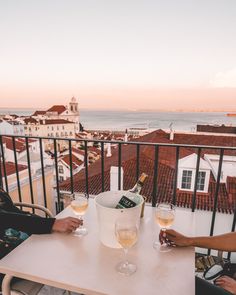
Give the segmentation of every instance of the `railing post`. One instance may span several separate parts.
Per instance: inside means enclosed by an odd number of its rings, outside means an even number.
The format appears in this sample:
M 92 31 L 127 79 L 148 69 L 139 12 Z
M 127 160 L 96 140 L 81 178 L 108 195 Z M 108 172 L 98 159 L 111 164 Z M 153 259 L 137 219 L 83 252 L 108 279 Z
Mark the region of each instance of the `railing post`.
M 56 210 L 59 212 L 57 212 L 58 214 L 61 210 L 61 203 L 60 194 L 59 183 L 58 166 L 57 148 L 57 143 L 56 139 L 53 140 L 54 144 L 54 156 L 55 166 L 56 180 L 56 184 L 57 196 L 57 200 L 58 204 Z
M 218 202 L 218 198 L 220 183 L 221 174 L 222 166 L 223 161 L 224 149 L 221 149 L 220 154 L 219 164 L 218 168 L 217 181 L 215 193 L 214 200 L 214 204 L 212 218 L 210 232 L 210 236 L 212 236 L 214 231 L 215 220 L 217 207 Z M 210 255 L 211 250 L 209 248 L 208 252 L 208 255 Z
M 197 186 L 198 178 L 199 171 L 200 161 L 201 151 L 201 147 L 200 149 L 199 147 L 197 156 L 196 171 L 195 178 L 194 187 L 194 191 L 192 201 L 192 212 L 194 212 L 195 211 L 196 201 Z
M 140 161 L 140 146 L 141 145 L 137 144 L 136 157 L 137 161 L 136 162 L 136 180 L 137 182 L 139 177 L 140 171 L 139 163 Z
M 85 167 L 85 174 L 86 184 L 86 188 L 85 188 L 87 196 L 89 196 L 88 180 L 88 152 L 87 141 L 84 141 L 85 151 L 84 159 Z
M 45 175 L 44 170 L 44 166 L 43 151 L 42 140 L 43 139 L 39 138 L 40 150 L 40 155 L 41 165 L 42 179 L 43 189 L 44 201 L 44 205 L 47 209 L 47 201 L 46 190 Z
M 122 147 L 120 142 L 118 145 L 119 149 L 118 150 L 118 190 L 121 190 L 121 157 L 122 153 L 121 151 Z
M 102 187 L 102 192 L 104 192 L 104 142 L 101 142 L 101 171 L 102 185 L 101 183 Z
M 74 192 L 74 185 L 73 172 L 73 168 L 72 153 L 72 148 L 71 139 L 69 139 L 69 153 L 70 169 L 70 178 L 71 194 L 75 193 Z
M 7 192 L 9 192 L 8 185 L 7 173 L 6 168 L 5 157 L 3 145 L 2 139 L 2 135 L 0 135 L 0 145 L 1 151 L 0 149 L 1 156 L 1 160 L 2 160 L 1 164 L 3 168 L 4 175 L 5 181 L 5 188 Z M 1 170 L 1 176 L 2 174 L 1 180 L 3 176 L 2 173 L 2 168 Z M 3 188 L 3 184 L 2 182 L 2 186 Z
M 153 184 L 152 201 L 152 206 L 155 207 L 157 202 L 157 186 L 158 170 L 158 166 L 159 150 L 159 146 L 155 146 L 155 154 L 154 167 L 153 180 Z
M 0 188 L 3 189 L 3 177 L 2 172 L 3 168 L 2 170 L 3 165 L 2 160 L 2 153 L 0 149 Z
M 179 146 L 177 146 L 176 149 L 176 156 L 175 171 L 174 181 L 173 190 L 173 197 L 172 202 L 175 206 L 176 202 L 176 198 L 177 184 L 178 174 L 178 170 L 179 154 Z
M 30 158 L 29 151 L 29 147 L 28 138 L 24 139 L 26 140 L 26 151 L 27 157 L 28 173 L 29 181 L 30 189 L 31 203 L 34 204 L 34 200 L 33 187 L 32 181 L 31 168 Z M 34 208 L 33 210 L 32 208 L 33 213 L 35 212 Z
M 18 190 L 19 202 L 22 202 L 21 188 L 20 181 L 19 173 L 18 168 L 18 161 L 17 157 L 16 148 L 15 137 L 12 137 L 13 148 L 14 154 L 15 166 L 16 172 L 17 184 Z

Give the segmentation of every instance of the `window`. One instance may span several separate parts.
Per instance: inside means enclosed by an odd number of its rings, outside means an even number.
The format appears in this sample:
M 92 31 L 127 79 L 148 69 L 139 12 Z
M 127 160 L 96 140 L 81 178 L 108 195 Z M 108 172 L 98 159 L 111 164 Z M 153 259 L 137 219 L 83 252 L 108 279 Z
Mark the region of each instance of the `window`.
M 64 180 L 63 176 L 59 176 L 59 182 L 62 182 Z
M 197 190 L 202 191 L 204 191 L 205 184 L 206 172 L 203 171 L 199 171 L 198 175 L 197 184 Z
M 51 129 L 53 132 L 54 128 L 53 125 Z
M 59 165 L 59 173 L 63 173 L 64 171 L 63 170 L 63 166 L 61 165 Z
M 183 189 L 191 189 L 192 172 L 191 170 L 183 170 L 182 178 L 182 182 L 181 187 Z

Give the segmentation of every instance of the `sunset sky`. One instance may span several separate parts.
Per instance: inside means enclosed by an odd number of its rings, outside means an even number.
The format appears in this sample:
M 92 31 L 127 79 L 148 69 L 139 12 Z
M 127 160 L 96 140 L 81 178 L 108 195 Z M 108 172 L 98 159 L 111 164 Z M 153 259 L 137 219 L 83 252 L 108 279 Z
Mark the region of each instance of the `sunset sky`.
M 0 0 L 0 107 L 31 107 L 44 108 L 56 104 L 66 104 L 72 96 L 79 98 L 80 108 L 123 109 L 167 109 L 236 110 L 236 0 L 142 0 L 121 0 L 117 1 L 107 0 L 63 0 Z

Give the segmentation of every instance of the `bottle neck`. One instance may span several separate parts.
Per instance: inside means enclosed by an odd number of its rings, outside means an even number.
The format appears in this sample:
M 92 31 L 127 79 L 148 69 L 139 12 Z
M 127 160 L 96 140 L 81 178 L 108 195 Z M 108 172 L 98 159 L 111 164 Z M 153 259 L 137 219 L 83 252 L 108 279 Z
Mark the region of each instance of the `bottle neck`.
M 137 194 L 139 194 L 142 188 L 143 184 L 142 182 L 138 181 L 134 186 L 133 188 L 129 190 L 131 192 Z

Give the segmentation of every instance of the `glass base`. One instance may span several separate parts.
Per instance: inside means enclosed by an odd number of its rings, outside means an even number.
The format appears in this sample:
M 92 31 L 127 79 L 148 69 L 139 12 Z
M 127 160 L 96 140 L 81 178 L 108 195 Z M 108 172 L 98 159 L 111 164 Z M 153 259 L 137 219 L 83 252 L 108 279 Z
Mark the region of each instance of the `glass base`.
M 160 252 L 168 252 L 172 251 L 172 247 L 164 243 L 164 244 L 159 243 L 161 242 L 155 241 L 153 244 L 153 248 L 159 251 Z
M 120 262 L 116 267 L 116 271 L 117 269 L 118 273 L 128 276 L 131 275 L 136 272 L 137 268 L 138 267 L 134 264 L 127 261 L 128 262 Z
M 73 233 L 74 236 L 79 236 L 80 237 L 84 236 L 88 234 L 88 230 L 84 227 L 80 227 L 76 229 Z

